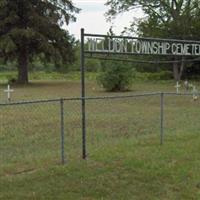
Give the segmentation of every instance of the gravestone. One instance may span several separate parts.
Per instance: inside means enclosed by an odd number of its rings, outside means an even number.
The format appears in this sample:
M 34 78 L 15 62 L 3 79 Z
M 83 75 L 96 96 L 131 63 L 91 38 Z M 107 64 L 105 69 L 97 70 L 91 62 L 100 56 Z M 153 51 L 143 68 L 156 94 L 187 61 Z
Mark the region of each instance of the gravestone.
M 11 100 L 11 93 L 15 91 L 9 87 L 11 86 L 9 85 L 8 85 L 6 90 L 3 91 L 6 93 L 7 93 L 7 101 L 10 102 Z
M 177 95 L 179 93 L 179 89 L 181 86 L 177 80 L 177 82 L 175 86 Z

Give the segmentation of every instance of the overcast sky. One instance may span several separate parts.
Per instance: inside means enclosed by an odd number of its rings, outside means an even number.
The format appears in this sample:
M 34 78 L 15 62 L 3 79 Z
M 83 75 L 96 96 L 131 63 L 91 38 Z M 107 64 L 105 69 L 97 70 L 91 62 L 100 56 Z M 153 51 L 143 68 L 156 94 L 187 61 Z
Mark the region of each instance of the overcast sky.
M 113 22 L 113 24 L 109 22 L 106 22 L 105 13 L 108 9 L 109 8 L 104 5 L 106 2 L 106 0 L 73 0 L 73 3 L 75 3 L 75 6 L 81 9 L 81 11 L 77 16 L 77 20 L 75 23 L 71 23 L 68 27 L 69 33 L 74 34 L 77 39 L 80 38 L 80 28 L 84 28 L 86 33 L 99 34 L 106 34 L 108 31 L 111 25 L 113 25 L 114 29 L 113 29 L 116 34 L 120 34 L 123 30 L 123 28 L 129 25 L 133 18 L 133 13 L 128 13 L 118 16 Z M 134 17 L 142 17 L 142 15 L 141 11 L 134 11 Z

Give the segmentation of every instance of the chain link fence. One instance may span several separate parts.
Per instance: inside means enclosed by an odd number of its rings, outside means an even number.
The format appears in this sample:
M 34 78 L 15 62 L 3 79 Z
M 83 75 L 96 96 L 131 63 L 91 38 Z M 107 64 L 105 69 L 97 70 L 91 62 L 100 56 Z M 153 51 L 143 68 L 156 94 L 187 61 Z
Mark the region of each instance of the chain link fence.
M 199 97 L 198 99 L 194 99 L 192 94 L 183 94 L 165 93 L 164 96 L 164 118 L 163 123 L 164 137 L 164 141 L 166 142 L 171 141 L 182 140 L 185 136 L 189 134 L 192 137 L 200 133 L 200 125 L 199 121 L 200 117 L 200 111 L 199 113 L 200 104 Z
M 75 159 L 81 159 L 82 153 L 82 127 L 81 98 L 73 98 L 69 99 L 59 99 L 39 101 L 15 102 L 7 104 L 0 104 L 0 175 L 5 174 L 20 173 L 26 171 L 30 171 L 53 164 L 63 164 Z M 198 121 L 200 114 L 198 110 L 200 105 L 199 101 L 193 101 L 190 94 L 160 93 L 153 93 L 149 94 L 143 94 L 127 96 L 98 97 L 86 98 L 86 144 L 87 154 L 90 158 L 97 151 L 103 151 L 106 146 L 118 144 L 123 141 L 137 139 L 142 140 L 148 140 L 152 138 L 156 139 L 158 145 L 164 141 L 168 141 L 178 139 L 180 133 L 194 134 L 199 132 L 199 125 Z

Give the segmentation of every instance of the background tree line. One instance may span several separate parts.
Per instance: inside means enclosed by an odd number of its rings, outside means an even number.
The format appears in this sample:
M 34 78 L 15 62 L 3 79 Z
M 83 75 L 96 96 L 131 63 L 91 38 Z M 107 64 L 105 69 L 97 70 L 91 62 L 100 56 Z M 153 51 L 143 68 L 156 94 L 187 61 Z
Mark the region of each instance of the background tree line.
M 145 18 L 135 22 L 134 20 L 130 27 L 126 28 L 125 32 L 131 33 L 136 32 L 137 35 L 144 37 L 149 37 L 168 38 L 188 40 L 200 40 L 200 32 L 199 34 L 200 26 L 200 0 L 108 0 L 107 5 L 109 8 L 107 15 L 108 19 L 112 20 L 116 16 L 121 13 L 127 12 L 136 9 L 141 8 L 145 15 Z M 197 63 L 191 63 L 188 65 L 184 62 L 174 63 L 172 67 L 173 76 L 176 81 L 181 80 L 183 73 L 186 77 L 189 71 L 196 71 L 195 67 L 200 65 Z M 181 58 L 174 56 L 165 59 L 172 60 L 176 60 L 180 59 L 184 61 L 187 58 Z

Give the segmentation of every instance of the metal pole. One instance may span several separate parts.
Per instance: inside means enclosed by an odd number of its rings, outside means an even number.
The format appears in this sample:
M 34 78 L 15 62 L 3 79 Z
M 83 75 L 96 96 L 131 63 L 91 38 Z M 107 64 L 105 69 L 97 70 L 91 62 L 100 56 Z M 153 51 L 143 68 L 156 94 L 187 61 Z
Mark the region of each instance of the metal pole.
M 164 93 L 161 93 L 160 104 L 160 145 L 164 144 L 163 143 L 163 129 L 164 125 L 163 127 L 164 119 Z
M 61 121 L 61 160 L 62 164 L 65 164 L 64 149 L 64 100 L 62 99 L 60 99 L 60 109 L 61 119 L 60 117 Z
M 81 60 L 80 58 L 81 62 L 81 94 L 82 110 L 82 158 L 85 159 L 86 159 L 87 155 L 86 154 L 86 117 L 85 100 L 85 73 L 84 58 L 85 60 L 84 55 L 84 29 L 81 29 Z

